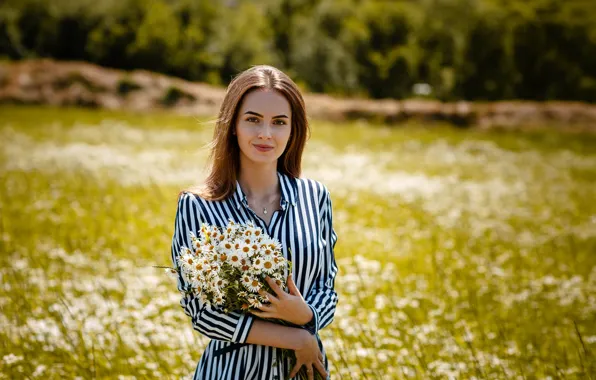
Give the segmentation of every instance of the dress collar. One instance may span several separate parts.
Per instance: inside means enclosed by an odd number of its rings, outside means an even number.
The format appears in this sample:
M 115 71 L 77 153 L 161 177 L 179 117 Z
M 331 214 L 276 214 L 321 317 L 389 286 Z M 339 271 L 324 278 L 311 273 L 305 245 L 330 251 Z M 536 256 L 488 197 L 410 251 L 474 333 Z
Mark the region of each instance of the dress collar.
M 291 177 L 278 171 L 277 172 L 278 176 L 281 190 L 281 195 L 280 204 L 281 208 L 285 211 L 288 205 L 296 206 L 294 183 L 294 179 Z M 243 205 L 249 208 L 246 196 L 243 191 L 238 181 L 236 181 L 236 190 L 234 193 L 233 197 L 237 208 L 239 208 Z

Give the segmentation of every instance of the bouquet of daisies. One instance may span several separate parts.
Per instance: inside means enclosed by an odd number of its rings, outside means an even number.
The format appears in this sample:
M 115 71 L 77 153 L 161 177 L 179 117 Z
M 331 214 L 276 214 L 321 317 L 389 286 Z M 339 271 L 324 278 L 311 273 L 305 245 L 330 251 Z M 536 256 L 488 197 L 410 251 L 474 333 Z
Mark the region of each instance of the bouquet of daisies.
M 282 289 L 287 290 L 285 280 L 287 271 L 291 270 L 291 263 L 282 256 L 280 243 L 263 233 L 262 229 L 251 223 L 240 225 L 231 221 L 224 229 L 206 224 L 202 224 L 199 237 L 191 235 L 192 249 L 182 246 L 178 261 L 179 270 L 185 281 L 191 285 L 191 291 L 205 303 L 220 307 L 227 313 L 232 310 L 243 310 L 258 309 L 267 299 L 258 294 L 261 289 L 272 292 L 265 279 L 269 275 Z M 179 274 L 177 269 L 167 268 L 174 274 Z
M 271 277 L 281 289 L 287 292 L 286 278 L 291 269 L 291 262 L 283 258 L 281 243 L 266 234 L 251 222 L 243 225 L 230 221 L 226 227 L 222 228 L 203 223 L 198 236 L 191 234 L 192 247 L 182 247 L 178 260 L 178 269 L 166 268 L 167 272 L 174 277 L 181 275 L 190 286 L 188 291 L 201 298 L 204 303 L 220 307 L 226 313 L 233 310 L 240 310 L 246 312 L 257 310 L 269 300 L 258 293 L 262 289 L 269 293 L 274 293 L 264 278 Z M 292 366 L 296 363 L 294 352 L 290 350 L 282 350 L 284 356 L 290 356 Z M 308 378 L 303 367 L 297 375 L 301 378 Z M 287 321 L 275 320 L 279 324 L 290 325 Z M 314 378 L 321 378 L 317 372 Z

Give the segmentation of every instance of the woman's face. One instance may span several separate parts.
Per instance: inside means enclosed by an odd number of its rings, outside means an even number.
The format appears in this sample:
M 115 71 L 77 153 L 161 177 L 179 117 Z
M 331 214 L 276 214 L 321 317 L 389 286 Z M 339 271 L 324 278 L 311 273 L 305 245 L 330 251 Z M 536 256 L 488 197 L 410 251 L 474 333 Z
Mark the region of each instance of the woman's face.
M 257 163 L 276 163 L 278 158 L 282 155 L 289 140 L 291 129 L 291 107 L 286 98 L 278 92 L 273 90 L 255 90 L 245 96 L 240 108 L 236 124 L 236 134 L 242 158 Z

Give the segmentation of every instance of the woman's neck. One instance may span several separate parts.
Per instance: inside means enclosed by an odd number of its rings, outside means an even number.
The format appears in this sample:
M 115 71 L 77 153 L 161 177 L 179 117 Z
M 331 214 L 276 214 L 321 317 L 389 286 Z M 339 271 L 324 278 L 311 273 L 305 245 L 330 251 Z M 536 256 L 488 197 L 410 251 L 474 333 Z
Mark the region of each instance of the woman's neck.
M 246 196 L 257 201 L 268 201 L 276 195 L 279 191 L 279 179 L 277 173 L 277 166 L 276 162 L 271 165 L 256 165 L 253 163 L 242 163 L 238 180 Z

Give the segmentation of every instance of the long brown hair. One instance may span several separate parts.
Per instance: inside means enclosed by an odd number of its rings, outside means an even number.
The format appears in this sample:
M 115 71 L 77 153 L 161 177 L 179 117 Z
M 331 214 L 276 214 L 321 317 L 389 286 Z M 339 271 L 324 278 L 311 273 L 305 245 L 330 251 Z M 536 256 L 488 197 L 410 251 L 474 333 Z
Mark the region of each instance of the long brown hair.
M 302 156 L 305 144 L 310 135 L 310 130 L 307 119 L 304 100 L 296 84 L 284 73 L 275 67 L 264 65 L 259 65 L 246 70 L 235 77 L 228 86 L 215 126 L 213 139 L 210 145 L 210 153 L 208 161 L 209 173 L 202 186 L 193 191 L 206 200 L 223 200 L 232 195 L 236 189 L 236 183 L 240 169 L 240 149 L 236 138 L 233 134 L 239 110 L 245 96 L 250 92 L 260 89 L 276 90 L 286 98 L 291 108 L 291 134 L 285 150 L 278 160 L 277 165 L 277 170 L 282 173 L 295 178 L 300 177 Z

